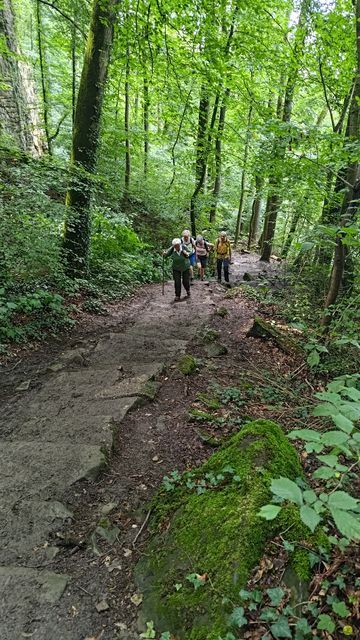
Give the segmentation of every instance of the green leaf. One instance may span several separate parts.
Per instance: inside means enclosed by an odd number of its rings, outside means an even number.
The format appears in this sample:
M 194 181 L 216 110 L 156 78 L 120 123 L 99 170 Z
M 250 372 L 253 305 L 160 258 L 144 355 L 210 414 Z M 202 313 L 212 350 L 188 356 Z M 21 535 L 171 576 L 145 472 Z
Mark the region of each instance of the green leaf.
M 322 630 L 329 631 L 327 632 L 332 633 L 335 629 L 335 624 L 329 615 L 325 614 L 321 614 L 318 616 L 318 620 L 317 629 Z
M 314 478 L 324 479 L 327 480 L 335 476 L 335 470 L 329 467 L 322 466 L 319 468 L 312 474 Z
M 342 394 L 348 397 L 355 402 L 360 401 L 360 391 L 357 389 L 353 387 L 348 387 L 342 390 Z
M 267 520 L 271 520 L 275 519 L 278 514 L 281 510 L 281 507 L 272 504 L 268 504 L 263 506 L 260 510 L 257 515 Z
M 356 541 L 360 540 L 360 521 L 359 517 L 355 517 L 348 512 L 344 512 L 343 510 L 332 507 L 330 511 L 333 518 L 336 526 L 342 535 L 346 537 L 347 539 Z
M 317 496 L 315 492 L 312 490 L 307 490 L 303 492 L 303 499 L 307 504 L 311 504 L 317 500 Z
M 283 598 L 285 593 L 283 589 L 279 587 L 275 587 L 277 588 L 270 588 L 266 590 L 271 602 L 271 606 L 276 607 L 278 607 Z
M 329 507 L 332 507 L 337 509 L 348 510 L 356 510 L 359 504 L 358 500 L 354 498 L 346 492 L 342 491 L 335 491 L 329 495 L 328 503 Z
M 321 416 L 325 417 L 330 416 L 337 415 L 339 412 L 337 407 L 329 403 L 326 403 L 318 405 L 313 409 L 312 414 L 314 416 Z
M 351 614 L 350 610 L 346 607 L 345 601 L 340 601 L 342 602 L 333 602 L 332 604 L 332 608 L 334 612 L 335 613 L 341 617 L 347 617 Z
M 299 637 L 303 637 L 310 634 L 311 632 L 311 628 L 306 618 L 301 618 L 297 621 L 296 626 L 296 632 L 301 635 Z
M 336 425 L 337 426 L 343 431 L 349 434 L 353 431 L 354 427 L 354 426 L 353 422 L 340 413 L 336 414 L 338 415 L 331 415 L 332 419 Z
M 305 447 L 305 450 L 310 453 L 313 452 L 319 453 L 324 450 L 324 445 L 320 443 L 312 442 L 308 442 Z
M 289 552 L 293 552 L 295 548 L 295 545 L 292 543 L 286 540 L 284 540 L 283 543 L 284 550 Z
M 315 349 L 313 349 L 309 354 L 306 361 L 309 366 L 312 367 L 316 366 L 318 365 L 320 361 L 320 357 L 318 351 Z
M 323 392 L 319 392 L 314 394 L 316 398 L 336 405 L 337 403 L 341 402 L 341 396 L 338 394 L 333 392 L 325 391 Z
M 171 636 L 170 632 L 165 632 L 161 634 L 160 639 L 161 640 L 171 640 Z
M 347 441 L 348 441 L 348 435 L 341 431 L 328 431 L 321 436 L 321 440 L 324 445 L 333 446 L 335 446 L 343 444 Z
M 271 625 L 270 629 L 275 638 L 292 638 L 292 634 L 289 626 L 288 619 L 284 616 L 280 616 L 278 620 L 275 624 Z
M 276 495 L 287 500 L 289 500 L 300 506 L 303 504 L 302 493 L 298 486 L 291 480 L 287 478 L 281 477 L 278 479 L 272 480 L 271 485 L 271 491 Z
M 320 461 L 325 463 L 326 464 L 330 467 L 335 467 L 338 462 L 338 456 L 334 455 L 321 455 L 317 456 Z
M 301 519 L 306 526 L 313 532 L 319 523 L 321 519 L 319 515 L 315 512 L 316 511 L 307 505 L 305 505 L 300 508 L 300 515 Z
M 153 621 L 151 621 L 146 623 L 146 627 L 147 627 L 145 632 L 141 633 L 139 637 L 143 639 L 152 639 L 156 637 L 156 632 L 154 628 L 154 624 Z
M 278 613 L 274 608 L 270 607 L 265 607 L 261 612 L 259 617 L 261 621 L 268 622 L 275 622 L 278 618 Z
M 301 439 L 307 441 L 316 442 L 320 442 L 321 438 L 321 434 L 320 434 L 314 430 L 308 429 L 296 429 L 291 431 L 288 435 L 289 438 L 294 439 Z
M 229 623 L 231 626 L 235 626 L 239 628 L 247 624 L 247 619 L 244 615 L 244 608 L 242 607 L 236 607 L 231 614 L 229 619 Z

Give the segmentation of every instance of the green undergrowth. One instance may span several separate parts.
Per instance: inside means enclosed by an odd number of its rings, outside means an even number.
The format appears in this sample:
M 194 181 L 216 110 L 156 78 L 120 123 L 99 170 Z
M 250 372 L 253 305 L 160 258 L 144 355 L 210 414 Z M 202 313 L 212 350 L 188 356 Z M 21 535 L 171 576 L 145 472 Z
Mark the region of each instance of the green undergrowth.
M 228 602 L 235 600 L 240 588 L 246 584 L 251 571 L 262 556 L 266 542 L 284 527 L 289 528 L 294 538 L 303 539 L 307 534 L 293 510 L 284 510 L 283 520 L 268 523 L 258 517 L 258 511 L 269 499 L 271 478 L 280 474 L 294 479 L 302 475 L 296 451 L 286 438 L 280 427 L 271 421 L 259 420 L 248 424 L 232 437 L 200 467 L 189 473 L 174 475 L 167 480 L 153 501 L 152 527 L 155 536 L 136 570 L 137 581 L 144 596 L 143 611 L 144 620 L 153 620 L 156 628 L 163 631 L 169 630 L 179 638 L 190 640 L 216 640 L 226 630 L 228 614 Z M 299 555 L 295 563 L 304 572 Z

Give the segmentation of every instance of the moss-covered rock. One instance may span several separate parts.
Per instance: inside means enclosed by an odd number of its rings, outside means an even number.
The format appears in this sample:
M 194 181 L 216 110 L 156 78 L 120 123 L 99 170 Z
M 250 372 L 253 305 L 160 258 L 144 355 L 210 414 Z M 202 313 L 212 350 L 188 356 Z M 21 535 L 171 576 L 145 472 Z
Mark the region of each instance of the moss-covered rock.
M 197 364 L 196 360 L 193 356 L 189 354 L 185 354 L 178 362 L 177 365 L 178 370 L 184 375 L 189 375 L 191 374 L 195 371 Z
M 247 337 L 253 337 L 267 340 L 271 339 L 281 350 L 289 354 L 294 353 L 301 353 L 302 351 L 299 343 L 290 335 L 269 322 L 268 322 L 257 316 L 254 320 L 253 325 L 247 333 Z
M 215 314 L 216 315 L 221 317 L 225 317 L 227 316 L 229 312 L 227 308 L 225 307 L 220 307 L 216 309 Z
M 153 620 L 158 630 L 171 631 L 176 638 L 190 640 L 216 640 L 226 629 L 227 610 L 223 602 L 224 597 L 235 598 L 240 588 L 246 584 L 251 571 L 262 555 L 266 542 L 274 533 L 278 525 L 276 521 L 269 523 L 259 518 L 257 514 L 261 506 L 268 502 L 270 495 L 269 485 L 272 477 L 282 475 L 294 478 L 302 474 L 296 452 L 279 427 L 271 421 L 259 420 L 247 425 L 194 472 L 192 480 L 224 475 L 224 481 L 199 495 L 195 490 L 182 487 L 165 495 L 159 495 L 154 506 L 154 518 L 159 524 L 159 513 L 167 523 L 164 533 L 156 535 L 136 571 L 137 582 L 144 595 L 142 615 L 144 620 Z M 196 589 L 185 576 L 193 574 L 208 574 L 209 579 Z

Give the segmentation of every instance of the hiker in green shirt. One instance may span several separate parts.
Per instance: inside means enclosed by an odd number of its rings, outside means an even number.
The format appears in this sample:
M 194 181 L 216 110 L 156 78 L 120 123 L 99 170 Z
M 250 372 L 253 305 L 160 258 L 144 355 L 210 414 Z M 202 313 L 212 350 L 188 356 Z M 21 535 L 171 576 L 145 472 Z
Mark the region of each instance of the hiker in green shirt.
M 164 257 L 172 257 L 172 263 L 175 291 L 175 302 L 180 301 L 181 291 L 181 282 L 186 290 L 187 297 L 190 297 L 190 267 L 189 254 L 182 243 L 181 239 L 176 238 L 172 240 L 172 245 L 168 250 L 163 252 Z

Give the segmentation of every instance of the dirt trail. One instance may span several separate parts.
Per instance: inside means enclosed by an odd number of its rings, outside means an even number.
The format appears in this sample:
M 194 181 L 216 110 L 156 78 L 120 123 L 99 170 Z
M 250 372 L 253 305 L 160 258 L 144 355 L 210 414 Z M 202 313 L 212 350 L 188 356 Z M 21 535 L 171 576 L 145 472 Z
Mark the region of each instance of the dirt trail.
M 202 443 L 184 430 L 181 417 L 191 394 L 184 378 L 174 374 L 174 366 L 200 328 L 208 323 L 216 307 L 223 304 L 224 289 L 216 283 L 195 282 L 191 299 L 172 305 L 173 283 L 166 283 L 164 297 L 159 286 L 148 286 L 126 311 L 127 322 L 99 337 L 88 336 L 78 347 L 64 350 L 42 376 L 28 384 L 26 365 L 2 411 L 0 423 L 0 637 L 4 640 L 31 638 L 35 640 L 71 640 L 123 638 L 138 638 L 137 632 L 128 628 L 136 609 L 131 599 L 133 562 L 136 558 L 141 525 L 146 517 L 146 503 L 166 471 L 202 460 L 207 453 Z M 118 529 L 114 554 L 107 557 L 96 555 L 99 538 L 93 535 L 93 546 L 83 543 L 107 515 Z M 240 280 L 245 271 L 256 273 L 264 268 L 254 255 L 236 256 L 232 270 L 232 281 Z M 244 327 L 251 316 L 250 310 L 239 320 L 237 331 Z

